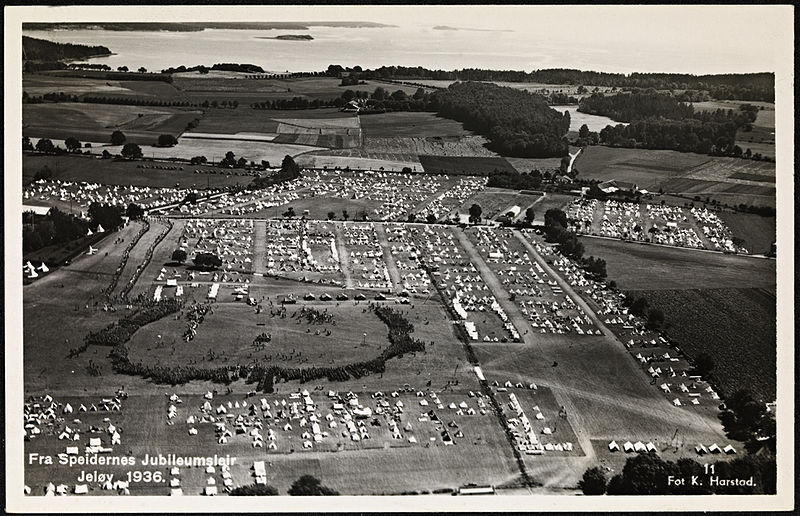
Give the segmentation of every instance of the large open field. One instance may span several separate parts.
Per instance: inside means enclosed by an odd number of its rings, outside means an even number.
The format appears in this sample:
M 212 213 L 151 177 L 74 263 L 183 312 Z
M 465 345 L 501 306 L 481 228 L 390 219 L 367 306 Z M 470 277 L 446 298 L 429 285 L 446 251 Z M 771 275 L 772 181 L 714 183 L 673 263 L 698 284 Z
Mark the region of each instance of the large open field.
M 459 137 L 473 134 L 463 129 L 463 125 L 456 121 L 438 117 L 434 113 L 416 112 L 401 112 L 395 113 L 360 115 L 361 126 L 366 138 L 389 137 L 448 137 L 452 136 Z
M 652 306 L 664 311 L 668 333 L 680 347 L 692 357 L 704 352 L 712 356 L 715 365 L 712 375 L 716 379 L 722 394 L 728 396 L 741 389 L 749 390 L 755 397 L 767 402 L 774 401 L 776 393 L 776 333 L 775 329 L 776 303 L 774 288 L 719 288 L 639 291 L 634 294 L 644 296 Z
M 774 288 L 776 281 L 776 264 L 774 260 L 651 245 L 626 243 L 620 240 L 590 237 L 580 237 L 585 249 L 585 254 L 603 258 L 607 263 L 608 278 L 617 282 L 618 286 L 624 290 L 650 290 L 690 288 Z
M 64 181 L 74 181 L 115 185 L 124 185 L 162 187 L 173 187 L 178 184 L 185 188 L 194 186 L 198 188 L 219 187 L 249 183 L 252 178 L 222 173 L 217 168 L 191 165 L 182 165 L 183 170 L 160 170 L 152 167 L 148 168 L 139 168 L 140 162 L 105 160 L 90 156 L 51 156 L 24 154 L 22 162 L 23 185 L 32 181 L 36 173 L 46 166 L 53 172 L 52 178 Z M 194 171 L 199 170 L 204 173 L 198 174 Z
M 490 174 L 496 171 L 501 172 L 516 172 L 514 168 L 503 158 L 499 157 L 464 157 L 446 156 L 420 155 L 420 161 L 426 173 L 456 175 L 481 175 Z
M 721 212 L 720 217 L 730 229 L 733 235 L 744 240 L 744 246 L 753 254 L 764 254 L 771 250 L 771 245 L 776 241 L 776 221 L 775 217 L 764 217 L 754 214 L 727 212 Z
M 72 135 L 82 141 L 99 142 L 110 142 L 110 135 L 116 129 L 124 132 L 128 141 L 141 144 L 154 143 L 160 134 L 179 135 L 185 128 L 187 123 L 202 116 L 202 112 L 198 111 L 170 108 L 118 105 L 71 103 L 60 103 L 56 104 L 24 104 L 23 109 L 23 135 L 34 137 L 45 137 L 62 140 Z
M 662 189 L 664 193 L 693 198 L 697 197 L 714 199 L 721 203 L 733 205 L 746 204 L 775 206 L 775 190 L 769 179 L 775 177 L 775 164 L 734 158 L 712 157 L 696 154 L 668 151 L 633 149 L 622 149 L 598 146 L 586 148 L 576 160 L 574 165 L 581 178 L 604 181 L 613 179 L 635 183 L 639 187 L 655 193 Z
M 409 95 L 416 93 L 417 87 L 389 84 L 368 80 L 366 84 L 351 86 L 340 86 L 342 80 L 330 77 L 250 79 L 245 78 L 248 74 L 232 72 L 214 72 L 204 75 L 193 72 L 174 74 L 173 84 L 188 98 L 195 102 L 214 99 L 236 100 L 246 105 L 253 102 L 259 102 L 298 97 L 310 99 L 330 100 L 339 97 L 347 90 L 362 90 L 371 92 L 381 86 L 391 93 L 397 90 L 402 90 Z

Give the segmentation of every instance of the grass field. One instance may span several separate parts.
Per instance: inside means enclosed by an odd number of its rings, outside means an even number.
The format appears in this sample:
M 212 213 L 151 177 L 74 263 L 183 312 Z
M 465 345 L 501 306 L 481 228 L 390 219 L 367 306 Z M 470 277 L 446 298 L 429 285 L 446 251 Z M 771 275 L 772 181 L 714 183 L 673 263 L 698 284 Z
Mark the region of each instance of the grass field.
M 592 146 L 587 148 L 576 158 L 574 166 L 578 171 L 580 178 L 589 179 L 596 179 L 602 181 L 614 179 L 622 181 L 636 183 L 639 187 L 653 191 L 658 191 L 658 187 L 667 179 L 680 176 L 698 165 L 708 162 L 711 158 L 702 155 L 669 151 L 633 149 L 622 149 L 599 146 Z
M 516 171 L 504 158 L 498 157 L 466 157 L 444 156 L 420 155 L 419 159 L 426 173 L 456 175 L 480 175 L 493 173 L 495 170 L 515 173 Z
M 62 140 L 73 135 L 81 141 L 100 142 L 109 142 L 112 131 L 121 130 L 126 135 L 127 141 L 140 144 L 153 144 L 160 134 L 178 135 L 185 130 L 187 123 L 202 116 L 202 112 L 172 108 L 159 108 L 138 106 L 72 103 L 60 103 L 56 104 L 23 104 L 23 136 L 44 137 Z
M 580 237 L 585 249 L 585 254 L 603 258 L 607 264 L 608 279 L 615 281 L 622 290 L 648 290 L 694 288 L 774 288 L 776 283 L 776 262 L 772 260 L 649 245 L 633 244 L 617 240 L 586 237 Z
M 74 156 L 45 156 L 24 154 L 22 162 L 22 175 L 24 184 L 32 181 L 36 173 L 46 166 L 53 172 L 53 180 L 93 182 L 114 185 L 124 185 L 162 187 L 172 187 L 179 183 L 183 187 L 195 186 L 199 188 L 218 187 L 249 183 L 251 178 L 225 174 L 194 174 L 195 170 L 218 172 L 217 168 L 189 165 L 183 165 L 184 170 L 160 170 L 151 168 L 145 169 L 136 167 L 141 162 L 132 162 L 96 159 L 96 157 Z
M 398 113 L 370 114 L 359 116 L 362 128 L 366 137 L 414 137 L 418 138 L 431 137 L 459 137 L 474 134 L 465 130 L 460 122 L 438 117 L 434 113 L 414 112 L 400 112 Z
M 743 213 L 721 212 L 720 217 L 730 229 L 734 236 L 741 238 L 745 241 L 744 246 L 753 254 L 763 254 L 769 251 L 772 243 L 776 241 L 776 221 L 775 217 L 763 217 L 758 215 Z
M 287 367 L 308 367 L 350 363 L 376 356 L 389 344 L 386 326 L 372 313 L 350 302 L 339 306 L 334 302 L 302 305 L 332 315 L 332 322 L 323 324 L 313 324 L 299 318 L 300 307 L 287 307 L 287 315 L 283 319 L 278 313 L 281 307 L 277 303 L 272 317 L 268 305 L 261 314 L 256 314 L 254 307 L 222 297 L 198 328 L 196 337 L 190 342 L 182 341 L 181 336 L 186 326 L 186 321 L 167 318 L 149 325 L 138 332 L 130 343 L 132 360 L 150 364 L 159 363 L 195 363 L 212 367 L 219 363 L 245 364 L 263 361 Z M 264 332 L 273 338 L 261 352 L 253 348 L 253 339 Z M 263 294 L 276 301 L 269 291 L 254 290 L 249 294 L 259 300 Z M 209 350 L 221 358 L 207 361 Z M 326 336 L 326 330 L 330 330 L 332 335 Z M 223 288 L 221 293 L 231 294 Z M 337 293 L 332 289 L 331 296 Z
M 210 108 L 205 110 L 198 128 L 201 132 L 232 134 L 240 132 L 277 133 L 280 120 L 302 118 L 305 124 L 313 126 L 313 120 L 317 120 L 319 124 L 324 124 L 326 120 L 331 120 L 336 124 L 348 124 L 357 123 L 358 118 L 353 113 L 343 113 L 335 108 L 300 110 L 255 110 L 241 105 L 236 109 Z
M 775 290 L 766 288 L 715 288 L 700 290 L 696 289 L 641 291 L 635 293 L 646 297 L 651 307 L 662 309 L 666 316 L 667 332 L 690 357 L 705 352 L 712 356 L 715 365 L 712 375 L 719 385 L 722 395 L 729 395 L 740 389 L 746 389 L 765 402 L 774 401 L 776 391 L 776 334 L 775 327 L 776 305 Z
M 416 156 L 369 153 L 361 153 L 356 150 L 349 149 L 342 151 L 336 151 L 337 155 L 333 155 L 327 151 L 317 151 L 297 156 L 296 161 L 300 166 L 314 168 L 342 169 L 346 168 L 366 170 L 378 170 L 382 168 L 387 171 L 394 171 L 401 172 L 406 166 L 417 172 L 421 172 L 422 168 Z M 341 155 L 337 153 L 347 153 L 348 156 Z
M 521 209 L 520 213 L 523 215 L 526 208 L 542 197 L 537 195 L 521 194 L 513 190 L 507 190 L 496 188 L 487 188 L 466 200 L 461 206 L 459 210 L 466 213 L 472 204 L 478 204 L 482 209 L 482 217 L 487 218 L 493 218 L 499 216 L 504 215 L 507 210 L 516 205 Z
M 204 99 L 238 99 L 242 102 L 249 98 L 251 103 L 282 98 L 302 97 L 312 99 L 328 100 L 339 97 L 348 89 L 371 91 L 380 86 L 391 92 L 400 89 L 410 95 L 416 92 L 417 87 L 381 83 L 367 80 L 367 84 L 354 86 L 340 86 L 341 79 L 330 77 L 294 78 L 286 79 L 246 79 L 242 73 L 209 74 L 204 76 L 196 73 L 186 73 L 173 75 L 173 84 L 191 98 Z
M 223 159 L 228 150 L 234 152 L 237 159 L 243 157 L 249 161 L 259 162 L 265 160 L 273 164 L 279 164 L 286 155 L 296 156 L 308 152 L 322 149 L 314 146 L 265 142 L 240 141 L 223 139 L 206 139 L 180 138 L 178 144 L 172 147 L 162 147 L 141 145 L 144 157 L 162 159 L 178 158 L 188 160 L 196 156 L 204 156 L 210 161 L 216 163 Z M 122 146 L 110 146 L 103 147 L 113 154 L 120 154 Z

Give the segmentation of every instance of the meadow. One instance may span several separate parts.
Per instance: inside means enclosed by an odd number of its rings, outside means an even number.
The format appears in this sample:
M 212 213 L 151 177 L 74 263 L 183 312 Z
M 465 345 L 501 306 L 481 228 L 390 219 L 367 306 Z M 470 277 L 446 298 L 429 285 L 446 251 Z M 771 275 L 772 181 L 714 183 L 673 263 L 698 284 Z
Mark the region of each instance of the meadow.
M 607 264 L 608 280 L 614 280 L 622 290 L 671 290 L 685 288 L 774 288 L 776 281 L 776 264 L 774 260 L 643 244 L 633 244 L 613 239 L 580 237 L 580 242 L 584 245 L 585 254 L 603 258 Z
M 202 116 L 202 112 L 197 110 L 184 110 L 176 108 L 100 104 L 66 103 L 52 104 L 23 104 L 23 135 L 33 137 L 43 137 L 62 140 L 72 136 L 83 142 L 110 142 L 112 131 L 121 130 L 126 136 L 126 141 L 141 144 L 154 144 L 160 134 L 178 135 L 183 132 L 189 122 Z
M 78 181 L 92 183 L 160 187 L 172 187 L 179 183 L 182 187 L 212 188 L 250 183 L 250 177 L 231 174 L 232 170 L 221 174 L 218 168 L 186 164 L 180 165 L 178 170 L 160 170 L 153 168 L 140 168 L 141 162 L 107 160 L 99 159 L 95 156 L 53 156 L 24 154 L 22 161 L 22 176 L 24 185 L 34 180 L 35 174 L 45 167 L 49 168 L 53 173 L 52 179 L 64 181 Z M 194 171 L 199 170 L 203 172 L 199 174 Z
M 465 130 L 460 122 L 439 117 L 433 113 L 421 112 L 400 112 L 396 113 L 368 114 L 358 116 L 366 138 L 403 137 L 426 138 L 424 137 L 460 137 L 473 134 L 472 132 Z

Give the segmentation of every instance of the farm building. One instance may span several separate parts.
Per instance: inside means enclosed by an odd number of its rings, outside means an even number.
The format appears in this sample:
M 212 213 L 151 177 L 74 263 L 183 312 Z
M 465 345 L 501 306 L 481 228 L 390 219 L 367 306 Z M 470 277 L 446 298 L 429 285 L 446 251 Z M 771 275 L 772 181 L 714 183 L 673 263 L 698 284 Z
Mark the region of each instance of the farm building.
M 618 191 L 636 192 L 638 189 L 638 185 L 634 183 L 626 182 L 615 180 L 608 180 L 598 184 L 598 188 L 605 193 L 612 193 Z

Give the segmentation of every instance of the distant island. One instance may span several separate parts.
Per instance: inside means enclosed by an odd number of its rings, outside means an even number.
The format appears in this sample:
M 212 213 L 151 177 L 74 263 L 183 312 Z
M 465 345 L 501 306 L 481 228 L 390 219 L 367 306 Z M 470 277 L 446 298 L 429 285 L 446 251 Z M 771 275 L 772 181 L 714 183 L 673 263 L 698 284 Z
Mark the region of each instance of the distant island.
M 300 35 L 282 35 L 271 37 L 258 37 L 255 39 L 263 39 L 280 40 L 303 41 L 310 41 L 314 39 L 311 35 L 302 34 Z
M 121 31 L 158 31 L 181 32 L 196 32 L 208 29 L 237 30 L 307 30 L 312 27 L 361 28 L 383 28 L 396 26 L 373 22 L 359 21 L 320 21 L 318 22 L 120 22 L 107 22 L 49 23 L 40 22 L 23 24 L 23 30 L 98 30 Z

